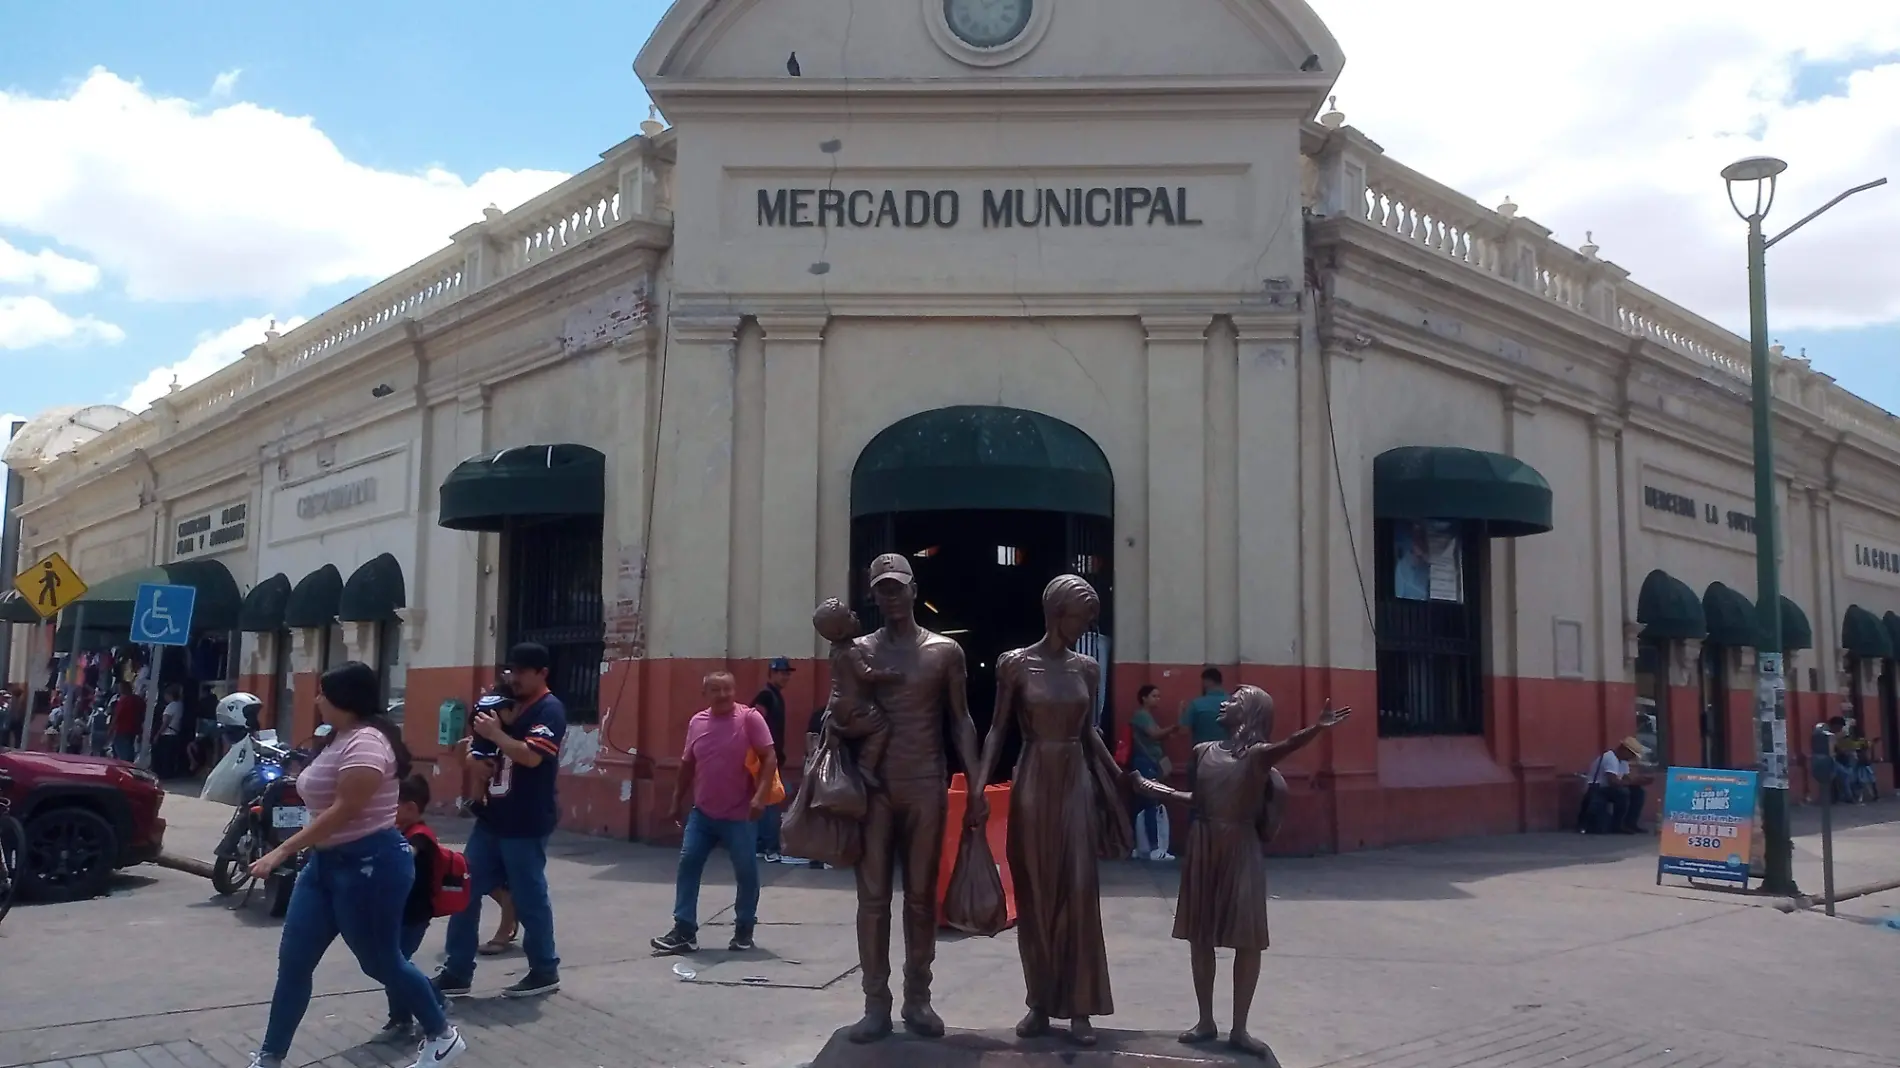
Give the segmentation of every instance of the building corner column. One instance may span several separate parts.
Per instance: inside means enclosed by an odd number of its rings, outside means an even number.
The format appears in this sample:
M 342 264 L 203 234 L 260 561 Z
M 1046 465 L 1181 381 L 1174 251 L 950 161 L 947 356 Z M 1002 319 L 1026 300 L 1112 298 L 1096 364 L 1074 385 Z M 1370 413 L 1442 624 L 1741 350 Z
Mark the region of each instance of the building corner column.
M 1214 317 L 1203 313 L 1149 313 L 1140 317 L 1146 338 L 1147 485 L 1148 489 L 1147 544 L 1149 583 L 1147 634 L 1149 663 L 1165 666 L 1200 665 L 1206 656 L 1205 545 L 1201 526 L 1206 506 L 1205 389 L 1206 339 Z M 1154 581 L 1165 574 L 1169 582 Z
M 761 596 L 758 608 L 761 655 L 814 658 L 819 647 L 809 619 L 818 597 L 820 436 L 822 421 L 822 355 L 828 313 L 761 314 L 757 319 L 764 334 L 765 405 L 764 498 L 761 550 Z M 802 683 L 813 685 L 813 673 L 805 671 Z M 817 700 L 816 692 L 804 696 Z
M 1632 645 L 1625 631 L 1634 612 L 1626 607 L 1628 580 L 1622 554 L 1620 489 L 1621 471 L 1618 455 L 1623 427 L 1622 420 L 1604 413 L 1593 413 L 1589 419 L 1592 438 L 1593 542 L 1598 602 L 1596 608 L 1597 681 L 1598 704 L 1593 749 L 1605 750 L 1612 738 L 1622 738 L 1630 732 L 1622 729 L 1634 709 L 1633 666 L 1627 651 Z

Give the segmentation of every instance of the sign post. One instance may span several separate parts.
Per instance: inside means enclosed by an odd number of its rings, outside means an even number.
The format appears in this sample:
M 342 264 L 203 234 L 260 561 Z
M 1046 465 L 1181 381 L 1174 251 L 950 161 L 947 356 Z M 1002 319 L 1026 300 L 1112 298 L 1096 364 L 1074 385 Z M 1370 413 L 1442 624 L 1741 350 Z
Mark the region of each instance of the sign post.
M 1747 888 L 1749 877 L 1759 776 L 1757 772 L 1672 767 L 1668 769 L 1662 809 L 1657 883 L 1667 874 L 1695 881 L 1729 882 Z
M 197 589 L 190 586 L 145 583 L 140 585 L 134 605 L 130 637 L 134 642 L 147 645 L 153 691 L 157 689 L 161 646 L 183 646 L 189 643 Z M 147 702 L 146 719 L 137 756 L 138 766 L 149 769 L 152 763 L 153 729 L 158 702 L 155 697 Z

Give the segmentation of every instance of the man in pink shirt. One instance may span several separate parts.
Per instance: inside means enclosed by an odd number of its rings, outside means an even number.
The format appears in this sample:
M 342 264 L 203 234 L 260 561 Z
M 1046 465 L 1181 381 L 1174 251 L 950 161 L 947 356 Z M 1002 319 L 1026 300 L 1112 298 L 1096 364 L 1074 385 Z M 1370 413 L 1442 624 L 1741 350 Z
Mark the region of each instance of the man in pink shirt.
M 732 862 L 737 886 L 734 935 L 728 948 L 735 951 L 752 950 L 760 889 L 756 851 L 758 828 L 778 765 L 771 732 L 760 710 L 735 703 L 735 677 L 723 671 L 707 675 L 701 685 L 708 707 L 691 718 L 673 801 L 673 818 L 684 830 L 677 875 L 674 926 L 668 934 L 653 939 L 650 944 L 663 955 L 697 952 L 697 906 L 704 865 L 715 847 L 724 846 Z M 759 768 L 755 776 L 747 767 L 748 756 L 756 756 Z

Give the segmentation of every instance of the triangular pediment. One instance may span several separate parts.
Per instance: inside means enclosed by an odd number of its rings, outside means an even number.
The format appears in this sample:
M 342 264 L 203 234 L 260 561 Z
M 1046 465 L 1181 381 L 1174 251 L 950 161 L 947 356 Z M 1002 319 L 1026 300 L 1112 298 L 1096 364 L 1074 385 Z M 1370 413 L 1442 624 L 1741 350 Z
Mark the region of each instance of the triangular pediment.
M 669 89 L 731 83 L 766 89 L 777 81 L 785 92 L 837 91 L 840 87 L 889 90 L 903 84 L 945 89 L 1072 83 L 1251 82 L 1320 99 L 1342 68 L 1345 56 L 1329 31 L 1304 0 L 865 0 L 675 0 L 640 54 L 634 68 L 663 107 Z M 993 44 L 974 45 L 961 33 L 994 32 Z M 790 74 L 787 61 L 796 53 L 799 75 Z

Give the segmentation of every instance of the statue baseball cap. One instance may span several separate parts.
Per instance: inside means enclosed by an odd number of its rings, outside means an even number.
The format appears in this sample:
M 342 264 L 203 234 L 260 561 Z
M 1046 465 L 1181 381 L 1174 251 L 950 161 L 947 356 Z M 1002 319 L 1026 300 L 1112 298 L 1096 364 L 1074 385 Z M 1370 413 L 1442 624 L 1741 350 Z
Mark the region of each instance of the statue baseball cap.
M 907 584 L 914 583 L 914 572 L 908 560 L 901 554 L 890 553 L 878 556 L 869 567 L 870 583 L 873 587 L 886 580 L 899 580 Z

